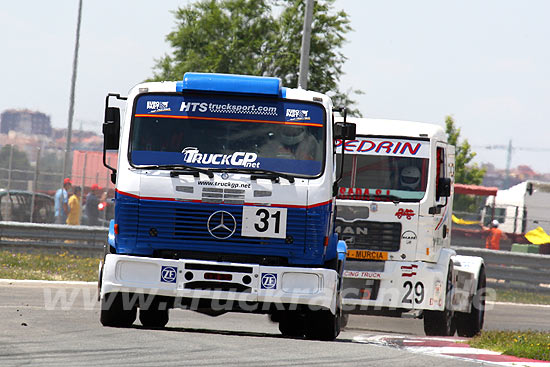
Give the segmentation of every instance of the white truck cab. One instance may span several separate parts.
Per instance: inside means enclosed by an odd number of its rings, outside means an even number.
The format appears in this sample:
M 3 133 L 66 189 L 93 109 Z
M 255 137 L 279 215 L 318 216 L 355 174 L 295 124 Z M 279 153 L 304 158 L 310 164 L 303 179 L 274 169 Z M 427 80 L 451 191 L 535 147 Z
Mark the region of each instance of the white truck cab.
M 344 271 L 343 310 L 348 313 L 398 316 L 414 310 L 419 317 L 423 317 L 425 332 L 429 335 L 453 335 L 458 328 L 459 335 L 474 335 L 482 328 L 484 315 L 483 301 L 472 302 L 486 284 L 482 258 L 459 256 L 450 247 L 450 231 L 452 211 L 455 147 L 448 144 L 444 130 L 438 125 L 406 121 L 347 118 L 356 125 L 357 139 L 345 141 L 345 158 L 343 168 L 343 180 L 339 183 L 335 229 L 347 244 L 347 257 Z M 343 150 L 340 142 L 337 153 Z
M 331 99 L 322 93 L 283 87 L 279 78 L 222 74 L 186 73 L 181 81 L 141 83 L 132 89 L 127 98 L 114 94 L 107 95 L 104 129 L 104 150 L 119 150 L 117 169 L 105 164 L 112 172 L 111 180 L 116 184 L 115 217 L 110 226 L 107 250 L 100 272 L 101 323 L 105 326 L 130 326 L 136 320 L 138 308 L 140 322 L 147 327 L 164 327 L 169 320 L 169 310 L 176 308 L 189 309 L 214 316 L 227 312 L 250 312 L 267 314 L 278 323 L 282 335 L 303 336 L 314 339 L 333 340 L 340 331 L 340 293 L 345 245 L 334 232 L 335 175 L 334 168 L 334 138 L 354 138 L 351 124 L 334 124 Z M 109 105 L 110 96 L 126 101 L 126 112 L 122 119 L 118 108 Z

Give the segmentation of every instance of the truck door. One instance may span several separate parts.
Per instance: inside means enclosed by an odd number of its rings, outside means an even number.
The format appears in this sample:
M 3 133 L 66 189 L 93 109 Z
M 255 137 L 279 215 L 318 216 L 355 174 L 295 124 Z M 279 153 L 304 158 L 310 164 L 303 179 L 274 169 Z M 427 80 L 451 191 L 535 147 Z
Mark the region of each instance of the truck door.
M 435 183 L 436 187 L 435 192 L 435 204 L 436 208 L 434 218 L 434 244 L 437 246 L 450 246 L 450 224 L 452 209 L 452 195 L 448 197 L 440 195 L 442 182 L 442 179 L 447 178 L 454 179 L 454 152 L 452 152 L 446 144 L 438 143 L 436 150 L 436 178 Z

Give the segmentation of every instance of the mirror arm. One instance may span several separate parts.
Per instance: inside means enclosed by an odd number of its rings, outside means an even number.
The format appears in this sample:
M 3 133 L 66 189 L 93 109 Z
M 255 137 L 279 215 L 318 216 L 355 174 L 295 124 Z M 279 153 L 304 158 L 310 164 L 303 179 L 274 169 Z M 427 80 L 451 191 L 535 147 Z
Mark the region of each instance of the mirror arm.
M 106 149 L 105 142 L 104 140 L 103 149 L 103 165 L 107 168 L 111 170 L 110 180 L 114 185 L 116 182 L 117 169 L 109 165 L 106 161 Z M 109 107 L 109 99 L 110 97 L 114 97 L 119 100 L 127 100 L 127 97 L 123 97 L 118 94 L 113 93 L 109 93 L 106 97 L 105 104 L 105 110 L 106 112 Z M 109 122 L 104 121 L 104 125 Z M 105 132 L 103 128 L 103 132 L 105 135 Z

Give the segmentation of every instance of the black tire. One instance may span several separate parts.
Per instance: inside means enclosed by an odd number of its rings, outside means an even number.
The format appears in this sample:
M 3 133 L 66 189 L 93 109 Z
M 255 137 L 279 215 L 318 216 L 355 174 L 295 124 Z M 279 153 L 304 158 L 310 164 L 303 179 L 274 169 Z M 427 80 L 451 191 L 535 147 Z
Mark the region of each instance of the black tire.
M 149 328 L 161 328 L 165 327 L 169 320 L 169 309 L 164 310 L 152 309 L 151 308 L 147 310 L 140 309 L 139 317 L 140 321 L 144 327 Z
M 483 328 L 485 312 L 485 300 L 486 278 L 484 266 L 480 270 L 476 292 L 473 297 L 471 309 L 470 313 L 456 313 L 456 323 L 458 335 L 462 337 L 472 337 L 478 334 Z
M 149 328 L 161 328 L 165 327 L 169 320 L 169 309 L 166 302 L 161 302 L 159 298 L 154 298 L 152 302 L 148 305 L 140 306 L 140 310 L 139 317 L 140 321 L 144 327 Z
M 305 316 L 300 314 L 296 312 L 286 312 L 281 314 L 279 322 L 279 330 L 283 336 L 292 337 L 303 337 L 305 334 Z
M 114 327 L 130 327 L 134 322 L 136 320 L 137 310 L 135 306 L 130 306 L 128 302 L 124 302 L 122 293 L 108 293 L 101 300 L 100 321 L 103 326 Z
M 306 321 L 305 334 L 308 339 L 327 341 L 332 341 L 336 339 L 340 332 L 341 317 L 341 313 L 338 309 L 335 315 L 327 310 L 320 310 L 318 311 L 311 311 L 306 317 Z
M 446 285 L 445 306 L 444 311 L 439 311 L 427 310 L 423 312 L 424 326 L 425 334 L 429 336 L 453 336 L 456 331 L 456 327 L 454 313 L 451 308 L 451 301 L 453 286 L 452 276 L 453 270 L 453 265 L 451 261 L 448 270 Z

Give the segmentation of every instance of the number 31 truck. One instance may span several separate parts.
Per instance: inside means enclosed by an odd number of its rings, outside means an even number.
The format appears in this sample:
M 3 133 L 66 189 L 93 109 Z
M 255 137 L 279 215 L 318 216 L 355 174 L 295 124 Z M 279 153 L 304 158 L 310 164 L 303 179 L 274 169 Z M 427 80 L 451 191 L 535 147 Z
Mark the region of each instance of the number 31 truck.
M 336 230 L 347 244 L 347 257 L 344 273 L 343 310 L 348 314 L 361 314 L 399 317 L 407 313 L 423 318 L 425 334 L 451 336 L 457 331 L 460 336 L 474 336 L 483 327 L 485 275 L 483 259 L 479 257 L 459 256 L 450 247 L 450 232 L 453 196 L 454 160 L 454 147 L 448 144 L 443 129 L 436 125 L 405 121 L 370 119 L 349 119 L 356 124 L 357 138 L 336 144 L 339 153 L 346 152 L 343 168 L 344 175 L 338 192 L 336 220 Z
M 139 308 L 139 320 L 145 327 L 165 327 L 172 308 L 189 309 L 214 316 L 229 312 L 251 312 L 268 314 L 284 335 L 330 340 L 336 338 L 340 330 L 341 307 L 340 296 L 345 245 L 334 232 L 335 172 L 334 138 L 354 138 L 353 124 L 334 123 L 331 100 L 325 95 L 300 89 L 283 88 L 278 78 L 216 74 L 186 73 L 182 81 L 142 83 L 133 88 L 127 98 L 114 94 L 107 95 L 104 126 L 104 150 L 118 150 L 118 164 L 116 168 L 104 163 L 112 171 L 111 180 L 116 183 L 115 217 L 110 226 L 105 258 L 100 267 L 101 323 L 106 326 L 131 326 L 135 320 Z M 120 120 L 120 108 L 109 105 L 114 98 L 127 101 L 124 118 Z

